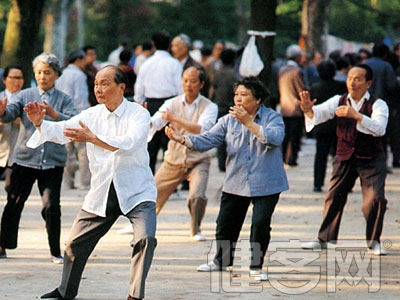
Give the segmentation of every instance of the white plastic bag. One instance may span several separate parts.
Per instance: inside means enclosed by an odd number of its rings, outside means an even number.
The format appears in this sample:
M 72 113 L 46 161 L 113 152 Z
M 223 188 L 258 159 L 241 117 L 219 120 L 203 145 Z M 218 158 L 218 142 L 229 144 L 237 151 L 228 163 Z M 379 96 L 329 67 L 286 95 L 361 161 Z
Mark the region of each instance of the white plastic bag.
M 263 61 L 261 59 L 258 53 L 257 47 L 255 41 L 256 43 L 256 38 L 253 34 L 249 39 L 248 43 L 245 48 L 243 52 L 242 58 L 239 69 L 239 72 L 241 76 L 258 76 L 263 69 L 264 67 Z

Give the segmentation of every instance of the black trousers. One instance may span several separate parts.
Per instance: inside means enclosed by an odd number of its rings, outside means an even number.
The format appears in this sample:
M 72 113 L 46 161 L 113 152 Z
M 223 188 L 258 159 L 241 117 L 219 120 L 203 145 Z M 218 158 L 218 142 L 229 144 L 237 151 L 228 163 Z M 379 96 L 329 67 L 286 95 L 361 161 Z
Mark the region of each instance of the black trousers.
M 167 150 L 167 147 L 169 140 L 164 131 L 164 128 L 155 133 L 152 139 L 148 144 L 148 149 L 150 161 L 150 167 L 154 175 L 157 161 L 157 156 L 160 149 L 162 149 L 163 153 Z M 147 98 L 146 101 L 148 110 L 151 116 L 155 114 L 165 101 L 166 100 L 172 98 L 173 96 L 165 98 Z
M 284 139 L 282 143 L 282 154 L 284 163 L 293 166 L 297 165 L 298 153 L 301 148 L 301 138 L 303 133 L 304 123 L 304 117 L 284 117 L 283 119 L 285 126 L 285 135 Z
M 316 150 L 314 164 L 314 187 L 320 187 L 324 186 L 324 184 L 326 173 L 328 158 L 329 154 L 335 155 L 336 149 L 337 139 L 336 135 L 322 134 L 316 134 Z
M 61 255 L 60 246 L 61 214 L 60 201 L 60 192 L 64 167 L 60 167 L 44 170 L 26 167 L 15 164 L 14 163 L 10 180 L 10 184 L 7 195 L 7 204 L 5 205 L 1 220 L 0 246 L 4 248 L 13 249 L 17 248 L 18 232 L 19 224 L 24 205 L 30 194 L 34 183 L 37 181 L 40 194 L 42 198 L 42 208 L 41 215 L 46 224 L 46 228 L 47 232 L 51 255 L 56 256 Z
M 327 242 L 337 240 L 339 229 L 344 207 L 347 201 L 348 194 L 352 189 L 357 178 L 360 177 L 363 200 L 362 210 L 366 223 L 366 239 L 369 247 L 373 246 L 373 241 L 380 242 L 380 237 L 382 232 L 384 215 L 386 210 L 387 202 L 384 189 L 387 171 L 386 166 L 386 157 L 383 152 L 376 158 L 369 160 L 358 159 L 353 157 L 349 161 L 340 162 L 335 158 L 333 165 L 332 177 L 330 181 L 330 188 L 325 199 L 323 220 L 319 232 L 318 238 L 322 241 Z
M 250 263 L 250 269 L 261 269 L 264 262 L 264 257 L 270 241 L 271 222 L 272 216 L 280 194 L 275 194 L 267 196 L 255 197 L 244 197 L 223 192 L 222 194 L 219 213 L 217 219 L 216 235 L 217 245 L 217 252 L 214 258 L 214 262 L 221 267 L 232 266 L 233 262 L 235 246 L 240 234 L 250 203 L 253 203 L 253 209 L 251 225 L 250 241 L 251 245 L 258 244 L 250 248 L 254 249 L 260 249 L 260 253 L 252 253 L 252 257 Z

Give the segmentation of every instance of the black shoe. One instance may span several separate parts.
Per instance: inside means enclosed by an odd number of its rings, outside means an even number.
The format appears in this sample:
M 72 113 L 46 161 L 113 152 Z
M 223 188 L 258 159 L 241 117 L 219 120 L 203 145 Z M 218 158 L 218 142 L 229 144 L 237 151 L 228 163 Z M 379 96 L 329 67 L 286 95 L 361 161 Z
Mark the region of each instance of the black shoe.
M 4 259 L 7 258 L 6 250 L 4 248 L 0 247 L 0 259 Z
M 392 167 L 395 168 L 400 168 L 400 162 L 395 162 L 395 160 L 392 164 Z
M 70 299 L 71 298 L 66 298 L 62 297 L 58 290 L 58 288 L 56 288 L 56 289 L 46 294 L 42 295 L 39 299 L 54 300 Z
M 322 192 L 322 188 L 320 187 L 314 187 L 313 190 L 315 192 Z

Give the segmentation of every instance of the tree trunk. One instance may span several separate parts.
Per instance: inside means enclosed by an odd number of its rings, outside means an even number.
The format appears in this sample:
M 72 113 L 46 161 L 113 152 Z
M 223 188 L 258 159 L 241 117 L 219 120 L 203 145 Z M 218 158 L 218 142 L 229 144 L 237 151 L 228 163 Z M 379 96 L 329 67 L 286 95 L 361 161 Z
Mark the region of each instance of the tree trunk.
M 258 31 L 275 31 L 276 19 L 276 12 L 277 0 L 251 0 L 251 6 L 250 29 Z M 259 54 L 264 64 L 264 68 L 258 77 L 269 87 L 269 83 L 271 75 L 271 65 L 273 58 L 273 54 L 274 36 L 269 36 L 265 37 L 257 36 L 256 38 L 256 42 Z
M 326 46 L 324 38 L 326 32 L 328 19 L 328 8 L 331 0 L 304 0 L 303 4 L 302 17 L 302 23 L 301 38 L 305 45 L 306 50 L 310 53 L 316 52 L 325 53 L 326 51 Z
M 71 10 L 76 0 L 53 0 L 48 9 L 45 16 L 44 21 L 45 32 L 44 51 L 53 53 L 58 57 L 61 62 L 64 62 L 66 50 L 66 40 L 68 25 L 68 17 Z
M 5 35 L 3 49 L 1 58 L 2 66 L 3 67 L 9 64 L 16 63 L 23 66 L 25 75 L 25 87 L 30 85 L 33 73 L 32 68 L 32 61 L 37 50 L 35 46 L 38 44 L 39 30 L 42 18 L 42 13 L 45 0 L 12 0 L 12 7 L 10 11 Z

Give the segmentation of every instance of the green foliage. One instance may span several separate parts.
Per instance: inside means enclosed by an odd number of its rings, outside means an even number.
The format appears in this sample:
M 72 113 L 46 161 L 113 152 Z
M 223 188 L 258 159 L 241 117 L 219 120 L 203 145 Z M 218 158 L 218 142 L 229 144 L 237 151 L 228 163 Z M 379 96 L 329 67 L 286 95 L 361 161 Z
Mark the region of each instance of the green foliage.
M 220 38 L 236 42 L 238 29 L 235 12 L 235 1 L 227 0 L 205 0 L 201 1 L 181 0 L 179 6 L 166 2 L 151 2 L 144 0 L 136 0 L 126 1 L 122 0 L 104 1 L 87 0 L 85 4 L 85 43 L 96 46 L 99 60 L 105 60 L 110 52 L 117 47 L 119 41 L 124 38 L 128 38 L 132 44 L 150 41 L 153 33 L 160 30 L 167 30 L 172 36 L 182 33 L 186 33 L 193 39 L 201 39 L 206 43 L 212 44 Z
M 301 29 L 301 22 L 302 0 L 280 0 L 276 11 L 277 15 L 277 20 L 276 29 L 277 35 L 274 42 L 274 52 L 276 57 L 284 57 L 286 48 L 291 44 L 297 43 L 300 35 Z
M 382 40 L 383 37 L 388 34 L 386 29 L 378 12 L 376 11 L 365 9 L 361 9 L 360 6 L 356 5 L 351 1 L 345 0 L 332 0 L 329 16 L 330 21 L 329 30 L 330 34 L 338 36 L 346 40 L 362 42 L 376 42 Z M 344 11 L 343 7 L 347 7 Z

